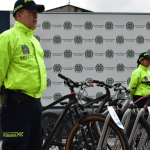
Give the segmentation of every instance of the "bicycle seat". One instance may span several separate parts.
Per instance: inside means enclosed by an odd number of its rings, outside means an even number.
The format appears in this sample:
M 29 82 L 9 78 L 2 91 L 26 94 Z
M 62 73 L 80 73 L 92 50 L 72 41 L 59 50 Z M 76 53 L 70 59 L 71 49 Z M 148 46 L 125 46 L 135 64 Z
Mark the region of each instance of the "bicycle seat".
M 61 105 L 65 105 L 69 102 L 60 102 Z

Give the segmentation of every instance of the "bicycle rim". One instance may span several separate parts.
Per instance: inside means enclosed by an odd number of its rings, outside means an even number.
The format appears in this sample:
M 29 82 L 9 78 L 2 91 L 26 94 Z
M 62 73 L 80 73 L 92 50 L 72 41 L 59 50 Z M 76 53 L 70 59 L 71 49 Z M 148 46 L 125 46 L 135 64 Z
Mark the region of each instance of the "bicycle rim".
M 100 137 L 101 137 L 100 134 L 102 132 L 105 121 L 105 116 L 103 116 L 100 114 L 92 114 L 94 115 L 89 115 L 83 119 L 82 127 L 77 123 L 72 130 L 69 135 L 66 145 L 66 150 L 87 150 L 91 149 L 92 150 L 96 150 Z M 116 150 L 120 145 L 122 146 L 118 149 L 121 150 L 129 150 L 127 139 L 122 130 L 118 127 L 117 127 L 115 123 L 111 120 L 108 125 L 107 131 L 105 137 L 106 142 L 105 144 L 103 140 L 103 149 L 106 150 Z M 118 139 L 117 143 L 116 140 L 116 139 Z M 84 133 L 83 131 L 84 128 Z M 109 133 L 108 131 L 109 128 Z M 97 122 L 97 126 L 96 124 Z M 90 131 L 91 129 L 91 133 Z M 85 138 L 84 136 L 85 134 Z

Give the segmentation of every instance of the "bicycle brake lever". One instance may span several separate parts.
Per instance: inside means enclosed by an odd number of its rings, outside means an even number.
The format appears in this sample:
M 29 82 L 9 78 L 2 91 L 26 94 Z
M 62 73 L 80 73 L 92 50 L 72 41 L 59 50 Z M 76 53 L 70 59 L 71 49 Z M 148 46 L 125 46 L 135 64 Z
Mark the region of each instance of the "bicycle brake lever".
M 94 85 L 90 84 L 89 85 L 89 86 L 94 87 Z

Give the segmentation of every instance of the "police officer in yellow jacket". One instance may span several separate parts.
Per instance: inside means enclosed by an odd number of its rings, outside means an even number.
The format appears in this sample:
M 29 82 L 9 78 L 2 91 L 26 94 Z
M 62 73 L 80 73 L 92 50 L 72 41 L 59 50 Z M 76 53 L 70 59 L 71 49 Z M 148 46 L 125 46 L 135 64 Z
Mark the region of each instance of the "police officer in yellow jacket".
M 35 31 L 37 23 L 37 12 L 43 12 L 45 8 L 43 5 L 38 5 L 32 0 L 19 0 L 15 2 L 14 8 L 13 15 L 16 20 L 14 27 L 4 32 L 0 36 L 0 72 L 1 102 L 2 106 L 1 117 L 1 124 L 3 132 L 3 139 L 2 150 L 42 150 L 42 107 L 40 99 L 41 98 L 41 94 L 46 88 L 46 69 L 44 63 L 43 55 L 43 51 L 39 42 L 33 35 Z
M 145 84 L 142 84 L 142 81 L 150 81 L 150 73 L 149 69 L 150 63 L 150 55 L 146 52 L 144 52 L 140 54 L 138 60 L 137 59 L 138 67 L 138 68 L 132 72 L 131 80 L 129 86 L 129 88 L 134 87 L 136 87 L 136 89 L 132 89 L 130 95 L 133 100 L 134 101 L 135 101 L 142 97 L 142 96 L 146 96 L 146 95 L 150 94 L 150 86 Z M 143 99 L 137 103 L 136 103 L 138 107 L 138 108 L 142 108 L 146 102 L 147 100 L 147 98 Z

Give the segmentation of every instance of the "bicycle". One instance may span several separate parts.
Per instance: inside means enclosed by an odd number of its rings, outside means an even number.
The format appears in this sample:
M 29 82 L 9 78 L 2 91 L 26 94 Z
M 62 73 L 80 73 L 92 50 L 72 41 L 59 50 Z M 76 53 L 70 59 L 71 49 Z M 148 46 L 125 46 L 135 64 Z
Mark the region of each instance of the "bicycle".
M 57 137 L 56 131 L 58 133 L 60 132 L 56 129 L 60 130 L 59 126 L 67 113 L 67 112 L 72 104 L 75 108 L 73 109 L 76 114 L 78 118 L 78 121 L 71 131 L 68 137 L 66 146 L 66 150 L 79 149 L 85 148 L 88 150 L 92 150 L 90 149 L 96 150 L 97 146 L 105 148 L 106 146 L 110 148 L 115 146 L 113 145 L 112 145 L 115 141 L 114 139 L 119 137 L 120 142 L 122 146 L 121 149 L 125 150 L 129 149 L 128 143 L 125 135 L 124 135 L 122 130 L 111 120 L 110 115 L 106 117 L 100 114 L 87 115 L 87 112 L 84 111 L 84 107 L 78 103 L 77 98 L 76 100 L 74 89 L 75 87 L 79 87 L 79 84 L 67 78 L 60 74 L 57 75 L 66 81 L 68 81 L 66 83 L 70 88 L 71 92 L 70 94 L 63 97 L 52 103 L 44 108 L 42 109 L 44 110 L 62 101 L 67 98 L 69 98 L 69 101 L 61 114 L 58 119 L 56 123 L 52 129 L 50 134 L 48 136 L 43 145 L 42 150 L 46 150 L 49 149 L 50 145 L 58 145 L 62 147 L 63 144 L 56 141 Z M 96 132 L 93 131 L 93 127 L 95 126 L 95 122 L 98 122 L 97 126 L 103 125 L 106 129 L 102 131 L 103 136 L 101 137 L 98 131 Z M 111 138 L 109 136 L 105 137 L 106 132 L 108 127 L 112 130 L 110 130 L 108 135 L 113 132 L 113 143 L 111 142 L 111 146 L 108 140 Z M 89 131 L 86 136 L 85 128 L 88 127 Z M 79 115 L 78 108 L 78 107 L 82 110 Z M 77 140 L 79 135 L 82 140 Z M 100 145 L 99 143 L 99 138 L 101 142 L 102 141 Z M 92 122 L 92 126 L 88 125 Z M 117 148 L 118 143 L 115 147 Z M 114 130 L 111 133 L 110 131 Z M 95 128 L 98 129 L 100 128 Z M 94 132 L 94 137 L 93 135 Z
M 84 108 L 85 107 L 91 106 L 93 110 L 94 109 L 93 106 L 94 103 L 98 103 L 101 102 L 98 109 L 99 110 L 101 111 L 101 108 L 103 108 L 103 103 L 104 103 L 110 100 L 111 98 L 110 94 L 110 90 L 109 89 L 113 87 L 118 87 L 122 84 L 118 83 L 117 83 L 113 85 L 106 85 L 105 90 L 106 88 L 106 94 L 103 95 L 95 99 L 91 99 L 87 97 L 83 100 L 87 102 L 87 103 L 84 104 Z M 77 120 L 76 114 L 73 111 L 73 109 L 69 108 L 69 112 L 65 118 L 63 120 L 62 125 L 62 132 L 61 134 L 63 139 L 67 139 L 68 135 L 75 124 L 75 123 Z M 43 113 L 42 117 L 43 123 L 44 135 L 44 139 L 46 139 L 53 127 L 59 117 L 59 115 L 53 112 L 45 112 L 47 113 Z M 92 85 L 87 83 L 88 82 L 81 82 L 80 85 L 80 89 L 85 90 L 86 87 L 92 87 Z M 65 106 L 68 102 L 60 102 L 61 105 Z M 59 138 L 59 142 L 61 138 L 61 136 L 60 135 Z M 43 112 L 45 109 L 45 108 L 43 108 Z M 46 108 L 46 110 L 49 107 L 49 106 Z M 99 111 L 98 113 L 100 113 Z
M 144 116 L 146 105 L 143 110 L 142 108 L 138 113 L 137 115 L 134 113 L 130 111 L 126 111 L 126 112 L 122 114 L 117 114 L 120 116 L 120 120 L 122 117 L 122 121 L 123 125 L 125 123 L 125 119 L 127 120 L 125 126 L 125 130 L 123 131 L 127 132 L 129 139 L 129 143 L 130 147 L 139 149 L 143 148 L 144 149 L 148 149 L 150 148 L 149 131 L 150 126 L 149 125 L 143 117 L 143 114 Z M 150 96 L 150 95 L 143 97 L 140 99 L 136 101 L 131 105 L 127 108 L 126 108 L 129 104 L 128 100 L 126 100 L 125 104 L 122 108 L 122 111 L 126 110 L 124 108 L 128 109 L 128 108 L 132 107 L 133 110 L 134 106 L 133 108 L 134 105 L 132 105 L 136 103 L 143 98 L 148 97 Z M 121 88 L 115 89 L 117 91 L 118 89 L 121 93 L 121 89 L 122 90 L 126 90 L 125 91 L 129 99 L 129 96 L 130 90 L 128 90 L 123 86 L 122 85 L 122 89 Z M 136 141 L 138 136 L 139 143 L 137 146 L 135 143 L 135 139 Z M 128 127 L 127 129 L 127 125 L 129 122 L 130 119 L 130 123 Z M 99 83 L 99 81 L 94 81 L 97 83 Z M 106 115 L 108 111 L 107 111 L 103 113 L 106 113 Z M 110 102 L 113 104 L 116 104 L 112 102 Z M 148 119 L 150 120 L 150 115 Z M 142 138 L 145 137 L 147 138 Z
M 142 117 L 145 111 L 144 112 L 144 108 L 138 115 L 132 112 L 126 112 L 126 114 L 122 113 L 123 114 L 119 114 L 121 120 L 124 116 L 124 120 L 123 120 L 125 123 L 125 118 L 129 115 L 127 123 L 126 121 L 125 133 L 127 129 L 127 132 L 129 139 L 129 143 L 130 147 L 135 147 L 139 148 L 143 147 L 149 148 L 149 145 L 146 147 L 145 142 L 146 141 L 148 143 L 150 135 L 149 133 L 149 129 L 150 127 L 144 118 Z M 121 88 L 116 88 L 113 90 L 121 92 L 123 90 L 125 90 L 128 99 L 124 99 L 120 100 L 121 99 L 114 99 L 116 100 L 109 99 L 109 104 L 110 104 L 116 108 L 116 111 L 119 107 L 119 111 L 117 111 L 124 112 L 127 108 L 128 104 L 129 106 L 129 101 L 127 100 L 131 100 L 129 96 L 130 90 L 127 90 L 123 85 L 121 90 Z M 101 84 L 101 86 L 104 85 L 106 86 L 106 84 L 102 82 L 96 80 L 92 80 L 94 84 L 95 83 Z M 138 143 L 141 144 L 137 146 L 137 145 L 135 146 L 135 139 L 137 139 L 136 136 L 138 136 L 140 142 Z M 137 101 L 130 105 L 128 108 L 130 107 L 134 108 L 138 108 L 137 107 L 133 105 L 139 101 L 138 99 Z M 106 104 L 108 101 L 106 100 L 104 100 L 102 104 L 102 106 Z M 145 138 L 145 141 L 141 138 L 143 138 L 143 136 L 148 136 L 148 138 Z M 108 112 L 108 110 L 107 110 L 102 114 L 107 114 Z M 127 126 L 127 125 L 129 122 L 130 119 L 130 123 L 128 129 Z M 124 105 L 121 105 L 123 103 L 121 102 L 124 102 Z M 120 105 L 118 108 L 116 106 L 119 105 Z M 131 134 L 131 132 L 132 128 L 133 130 Z M 136 122 L 134 121 L 136 118 Z M 86 97 L 83 98 L 87 99 Z M 117 102 L 120 101 L 119 103 Z M 88 99 L 90 99 L 89 97 Z M 136 112 L 138 112 L 137 110 Z M 144 129 L 144 133 L 143 131 Z M 92 99 L 91 100 L 92 102 Z M 93 111 L 94 113 L 94 110 Z

